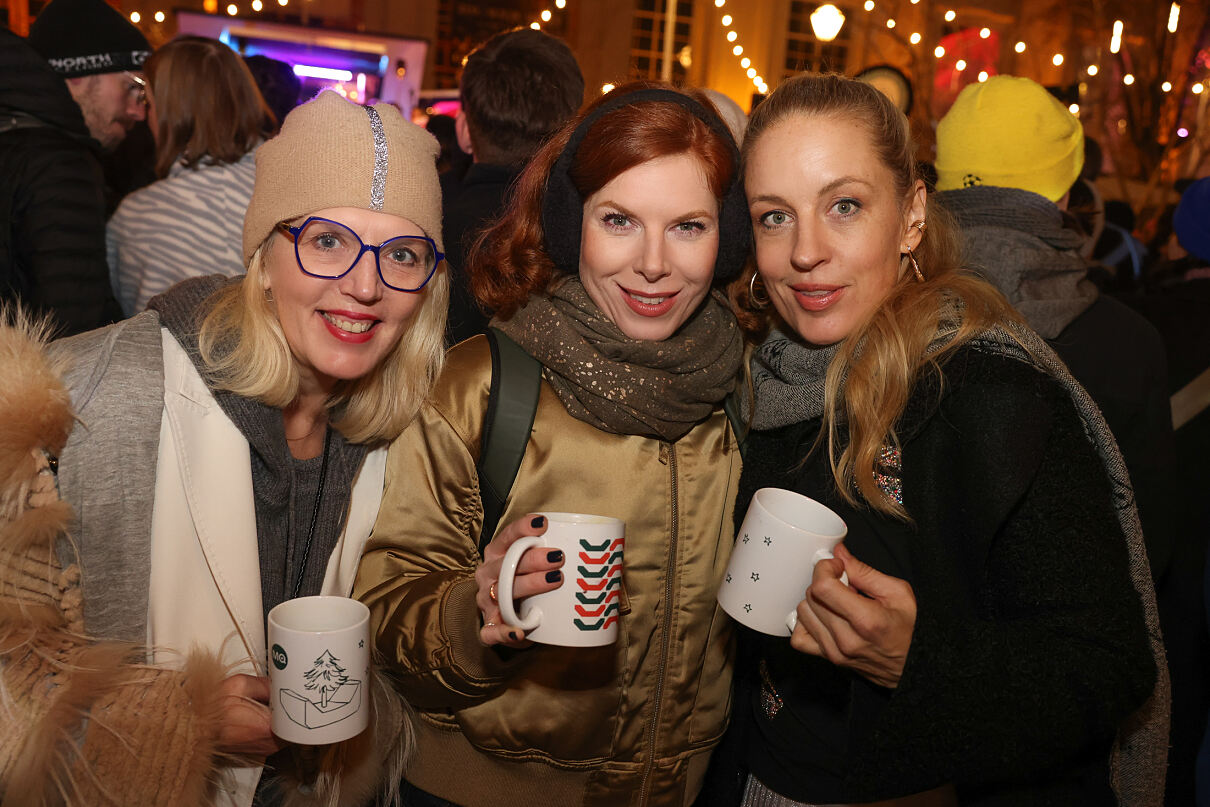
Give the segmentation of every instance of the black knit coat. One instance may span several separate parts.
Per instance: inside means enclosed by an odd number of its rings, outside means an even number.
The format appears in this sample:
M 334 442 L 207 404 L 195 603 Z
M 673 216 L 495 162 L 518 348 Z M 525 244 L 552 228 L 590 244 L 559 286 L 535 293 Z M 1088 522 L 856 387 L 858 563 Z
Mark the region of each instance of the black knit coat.
M 1115 803 L 1109 784 L 1108 755 L 1118 724 L 1151 693 L 1156 676 L 1141 606 L 1129 576 L 1127 547 L 1113 506 L 1107 474 L 1067 392 L 1054 379 L 1017 360 L 968 347 L 958 351 L 943 371 L 919 382 L 897 429 L 901 441 L 903 503 L 913 522 L 906 525 L 866 508 L 851 507 L 838 496 L 822 447 L 803 462 L 818 430 L 818 421 L 750 435 L 735 518 L 741 520 L 753 492 L 768 485 L 793 489 L 829 504 L 850 524 L 846 545 L 860 559 L 873 540 L 894 545 L 905 560 L 919 609 L 909 654 L 898 688 L 889 691 L 815 658 L 785 650 L 788 641 L 747 632 L 741 646 L 741 691 L 732 738 L 735 757 L 766 773 L 767 784 L 803 801 L 808 790 L 791 758 L 770 766 L 761 735 L 780 731 L 761 707 L 760 682 L 753 672 L 761 658 L 767 659 L 772 681 L 792 710 L 795 691 L 811 691 L 810 675 L 841 676 L 848 681 L 848 728 L 841 751 L 843 803 L 887 799 L 954 782 L 963 805 L 1091 805 Z

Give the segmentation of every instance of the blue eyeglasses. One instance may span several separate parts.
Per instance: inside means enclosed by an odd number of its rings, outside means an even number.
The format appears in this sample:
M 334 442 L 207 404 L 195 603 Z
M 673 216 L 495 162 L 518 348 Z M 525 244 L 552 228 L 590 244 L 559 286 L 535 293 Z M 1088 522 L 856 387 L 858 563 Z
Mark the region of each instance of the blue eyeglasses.
M 278 226 L 293 236 L 297 262 L 301 271 L 310 276 L 326 279 L 337 279 L 347 274 L 368 250 L 374 254 L 379 277 L 387 287 L 399 291 L 412 293 L 420 291 L 434 275 L 437 265 L 444 257 L 432 239 L 424 236 L 399 236 L 377 245 L 365 244 L 354 230 L 339 222 L 318 217 L 310 217 L 296 228 L 283 223 Z

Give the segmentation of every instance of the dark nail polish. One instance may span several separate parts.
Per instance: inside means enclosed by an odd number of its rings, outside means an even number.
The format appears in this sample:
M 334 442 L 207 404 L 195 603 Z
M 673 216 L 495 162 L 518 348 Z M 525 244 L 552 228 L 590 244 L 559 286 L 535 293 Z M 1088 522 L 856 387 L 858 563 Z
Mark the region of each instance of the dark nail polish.
M 509 639 L 515 641 L 519 639 L 517 632 L 511 630 L 508 634 Z
M 531 527 L 535 528 L 539 528 L 543 526 L 545 522 L 545 516 L 537 516 L 531 520 Z
M 559 582 L 562 577 L 561 571 L 557 570 L 552 570 L 547 573 L 545 577 L 546 581 L 550 583 Z
M 552 563 L 559 562 L 563 560 L 563 552 L 560 550 L 553 550 L 547 553 L 547 560 Z

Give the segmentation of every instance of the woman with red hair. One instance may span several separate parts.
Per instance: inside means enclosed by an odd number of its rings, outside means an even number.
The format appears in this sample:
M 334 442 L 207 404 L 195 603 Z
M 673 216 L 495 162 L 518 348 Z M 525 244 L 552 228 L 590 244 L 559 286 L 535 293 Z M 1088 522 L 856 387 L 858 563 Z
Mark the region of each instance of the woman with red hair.
M 420 710 L 417 753 L 409 768 L 406 805 L 572 805 L 689 804 L 699 791 L 707 760 L 726 723 L 730 687 L 729 627 L 714 598 L 732 545 L 732 509 L 740 465 L 737 444 L 721 405 L 739 374 L 742 352 L 740 333 L 719 286 L 739 275 L 751 234 L 732 136 L 703 95 L 642 83 L 618 88 L 589 106 L 546 144 L 520 177 L 510 208 L 473 250 L 469 271 L 479 302 L 496 312 L 495 327 L 541 364 L 541 387 L 525 452 L 494 536 L 479 553 L 484 514 L 476 468 L 494 368 L 487 338 L 479 335 L 453 348 L 431 402 L 389 452 L 388 489 L 354 592 L 371 607 L 376 644 L 404 696 Z M 625 521 L 626 543 L 618 641 L 605 647 L 569 648 L 529 643 L 523 630 L 503 620 L 495 592 L 505 550 L 519 538 L 547 531 L 542 511 L 595 513 Z M 519 563 L 514 592 L 518 600 L 562 586 L 562 552 L 541 546 L 528 549 Z

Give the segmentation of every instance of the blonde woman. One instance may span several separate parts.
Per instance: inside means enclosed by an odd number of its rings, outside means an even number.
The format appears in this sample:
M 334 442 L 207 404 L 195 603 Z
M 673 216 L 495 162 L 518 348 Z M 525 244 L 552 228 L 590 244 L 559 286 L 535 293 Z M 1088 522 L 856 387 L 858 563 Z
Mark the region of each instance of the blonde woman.
M 1124 465 L 1098 411 L 1042 341 L 1022 325 L 999 293 L 957 267 L 953 233 L 917 174 L 905 118 L 876 89 L 838 76 L 803 75 L 783 83 L 754 113 L 744 144 L 745 185 L 755 234 L 756 272 L 745 275 L 735 289 L 754 334 L 769 331 L 751 361 L 755 400 L 736 514 L 743 514 L 754 491 L 767 485 L 798 490 L 834 508 L 849 525 L 835 560 L 818 563 L 790 641 L 743 631 L 746 686 L 736 710 L 737 756 L 747 771 L 745 805 L 914 804 L 1155 804 L 1162 790 L 1167 694 L 1150 580 Z M 1115 737 L 1123 745 L 1109 776 Z
M 184 282 L 152 301 L 150 311 L 117 325 L 58 343 L 58 354 L 72 363 L 67 381 L 80 422 L 59 462 L 61 490 L 80 518 L 76 539 L 84 572 L 84 625 L 91 635 L 149 643 L 153 664 L 172 666 L 191 647 L 209 648 L 233 672 L 189 707 L 216 731 L 201 731 L 186 747 L 201 760 L 233 760 L 242 765 L 221 778 L 217 803 L 251 804 L 264 759 L 280 747 L 269 730 L 264 616 L 275 604 L 300 595 L 350 593 L 359 555 L 377 514 L 384 482 L 385 443 L 398 435 L 418 411 L 440 369 L 448 284 L 440 250 L 440 210 L 435 141 L 387 104 L 365 109 L 327 92 L 288 115 L 281 133 L 258 151 L 256 186 L 243 225 L 242 249 L 248 274 L 237 280 L 209 277 Z M 387 751 L 397 738 L 380 736 L 374 753 Z

